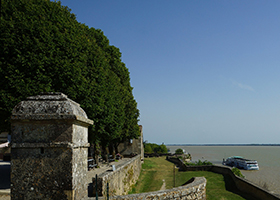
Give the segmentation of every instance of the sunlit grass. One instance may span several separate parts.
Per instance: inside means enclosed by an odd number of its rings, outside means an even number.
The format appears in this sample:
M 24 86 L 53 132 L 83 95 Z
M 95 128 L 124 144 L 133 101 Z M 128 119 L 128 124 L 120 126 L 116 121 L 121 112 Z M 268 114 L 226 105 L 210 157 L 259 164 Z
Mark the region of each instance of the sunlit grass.
M 224 177 L 223 175 L 211 172 L 205 171 L 190 171 L 188 172 L 179 172 L 176 176 L 176 185 L 178 186 L 183 184 L 188 180 L 193 177 L 204 177 L 207 179 L 207 183 L 206 188 L 207 199 L 214 200 L 218 200 L 222 199 L 227 200 L 239 200 L 246 199 L 241 196 L 237 194 L 236 187 L 235 189 L 234 185 L 229 177 Z
M 130 193 L 141 193 L 145 192 L 156 191 L 160 189 L 163 183 L 163 179 L 165 180 L 166 184 L 167 185 L 171 185 L 173 178 L 173 164 L 167 161 L 166 161 L 164 157 L 159 157 L 155 158 L 145 158 L 144 164 L 142 164 L 142 169 L 138 182 Z M 168 186 L 167 189 L 172 188 L 172 186 Z
M 130 193 L 140 193 L 147 192 L 156 191 L 160 189 L 163 183 L 164 178 L 166 185 L 166 189 L 171 189 L 174 185 L 174 164 L 165 160 L 165 157 L 159 157 L 157 158 L 145 158 L 144 163 L 142 165 L 142 169 L 139 180 Z M 175 187 L 181 186 L 193 177 L 200 177 L 204 176 L 207 180 L 206 191 L 207 196 L 207 200 L 239 200 L 246 199 L 239 195 L 230 178 L 222 175 L 211 172 L 205 171 L 198 171 L 180 172 L 176 167 L 175 174 Z M 246 197 L 247 200 L 251 198 Z

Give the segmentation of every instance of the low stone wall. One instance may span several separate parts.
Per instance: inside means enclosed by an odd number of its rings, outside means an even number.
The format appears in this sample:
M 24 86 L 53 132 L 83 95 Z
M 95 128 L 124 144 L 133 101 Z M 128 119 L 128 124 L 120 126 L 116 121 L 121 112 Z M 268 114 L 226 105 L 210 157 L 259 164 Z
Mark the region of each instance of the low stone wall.
M 171 189 L 167 190 L 158 191 L 145 193 L 135 194 L 120 196 L 115 196 L 111 197 L 110 195 L 110 200 L 137 200 L 164 199 L 170 199 L 191 200 L 206 200 L 206 179 L 203 177 L 195 177 L 192 182 L 186 185 Z M 106 198 L 100 198 L 102 200 Z
M 238 189 L 239 190 L 243 193 L 247 194 L 255 198 L 255 199 L 264 200 L 262 199 L 269 200 L 279 200 L 280 198 L 272 194 L 268 191 L 254 184 L 247 180 L 234 175 L 230 168 L 226 167 L 213 165 L 211 166 L 186 166 L 183 162 L 182 160 L 176 158 L 168 157 L 167 158 L 168 160 L 172 162 L 177 164 L 183 171 L 209 171 L 225 175 L 229 175 L 231 177 L 235 184 Z
M 126 195 L 131 188 L 136 182 L 137 181 L 140 174 L 141 168 L 141 155 L 138 155 L 134 157 L 129 161 L 124 164 L 119 166 L 115 169 L 115 171 L 110 170 L 103 173 L 99 175 L 97 179 L 98 191 L 98 195 L 101 196 L 107 196 L 107 183 L 109 183 L 109 194 L 110 196 L 117 195 Z M 93 188 L 94 186 L 93 196 L 95 196 L 96 195 L 95 190 L 95 176 L 93 179 Z
M 220 166 L 212 166 L 212 168 L 210 168 L 210 171 L 217 173 L 229 175 L 232 179 L 234 182 L 236 186 L 240 191 L 249 195 L 257 199 L 264 200 L 279 200 L 280 198 L 272 194 L 268 191 L 258 186 L 247 180 L 234 175 L 232 171 L 229 168 Z
M 168 156 L 167 155 L 166 160 L 167 160 L 177 165 L 178 166 L 180 171 L 187 171 L 187 167 L 181 159 L 176 157 Z

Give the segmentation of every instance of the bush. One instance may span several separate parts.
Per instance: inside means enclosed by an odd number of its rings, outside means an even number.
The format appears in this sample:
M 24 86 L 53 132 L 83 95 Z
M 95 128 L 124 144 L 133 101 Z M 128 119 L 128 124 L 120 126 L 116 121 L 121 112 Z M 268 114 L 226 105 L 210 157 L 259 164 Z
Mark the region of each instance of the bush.
M 202 161 L 199 160 L 197 163 L 197 165 L 214 165 L 212 163 L 206 160 L 202 162 Z
M 185 165 L 190 166 L 196 166 L 196 163 L 189 162 L 185 162 Z
M 149 145 L 145 145 L 144 150 L 144 152 L 149 154 L 153 153 L 153 150 L 151 146 Z
M 190 153 L 189 153 L 187 154 L 186 155 L 186 159 L 190 159 L 191 161 L 192 158 Z
M 176 155 L 180 154 L 184 154 L 183 150 L 180 148 L 178 149 L 176 149 L 175 154 L 178 154 Z
M 237 176 L 242 177 L 240 178 L 245 178 L 245 177 L 238 168 L 233 167 L 232 170 L 233 173 Z
M 212 163 L 206 160 L 204 161 L 199 160 L 194 163 L 191 163 L 187 162 L 184 164 L 191 166 L 199 166 L 210 165 L 214 165 Z
M 154 153 L 163 154 L 168 153 L 168 151 L 167 147 L 163 144 L 159 145 L 152 143 L 144 143 L 144 152 L 148 154 Z

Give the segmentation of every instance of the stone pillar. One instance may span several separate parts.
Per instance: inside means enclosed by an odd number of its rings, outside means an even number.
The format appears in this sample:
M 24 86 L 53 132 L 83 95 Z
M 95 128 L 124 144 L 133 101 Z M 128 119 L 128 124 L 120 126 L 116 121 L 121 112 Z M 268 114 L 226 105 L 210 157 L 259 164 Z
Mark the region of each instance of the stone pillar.
M 47 93 L 41 95 L 28 97 L 27 100 L 21 102 L 13 109 L 11 119 L 12 139 L 11 182 L 11 199 L 84 199 L 88 197 L 87 189 L 87 185 L 85 180 L 87 173 L 88 132 L 88 126 L 94 123 L 88 119 L 86 114 L 79 104 L 71 100 L 65 95 L 61 93 Z

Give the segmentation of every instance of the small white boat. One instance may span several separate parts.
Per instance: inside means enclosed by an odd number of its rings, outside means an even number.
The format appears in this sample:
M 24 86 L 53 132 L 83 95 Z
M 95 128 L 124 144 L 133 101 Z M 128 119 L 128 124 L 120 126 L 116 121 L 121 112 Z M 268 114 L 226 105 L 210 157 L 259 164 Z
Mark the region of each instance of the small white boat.
M 233 167 L 240 168 L 238 169 L 253 170 L 259 170 L 259 168 L 258 164 L 256 160 L 252 160 L 246 159 L 240 156 L 233 156 L 231 157 L 230 157 L 225 160 L 223 160 L 223 164 L 226 165 Z

